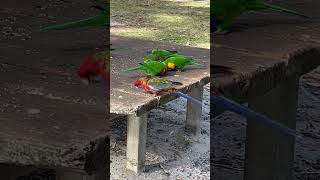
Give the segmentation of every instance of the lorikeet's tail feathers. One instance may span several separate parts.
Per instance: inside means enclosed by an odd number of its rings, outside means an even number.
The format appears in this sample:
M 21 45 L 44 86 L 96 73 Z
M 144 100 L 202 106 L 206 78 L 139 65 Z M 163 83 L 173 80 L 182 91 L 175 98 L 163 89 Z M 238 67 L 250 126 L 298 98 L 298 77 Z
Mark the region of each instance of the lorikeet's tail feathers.
M 62 30 L 72 28 L 77 28 L 89 26 L 97 24 L 96 23 L 95 18 L 99 18 L 97 16 L 93 16 L 95 17 L 92 17 L 81 20 L 69 22 L 57 25 L 56 25 L 45 27 L 39 30 L 41 31 L 56 30 Z M 100 16 L 99 14 L 98 16 Z
M 297 137 L 299 137 L 298 133 L 294 130 L 290 128 L 267 117 L 261 114 L 255 112 L 246 107 L 239 104 L 219 95 L 215 96 L 211 96 L 210 99 L 211 103 L 215 104 L 215 105 L 230 111 L 234 112 L 243 116 L 250 120 L 255 120 L 260 122 L 271 127 L 279 130 L 287 134 Z
M 202 106 L 202 102 L 192 97 L 178 91 L 174 91 L 176 92 L 172 92 L 172 93 L 181 97 L 187 98 L 186 99 L 191 101 L 201 106 Z
M 183 83 L 175 81 L 169 81 L 175 85 L 179 85 L 179 86 L 183 85 Z
M 265 2 L 259 2 L 259 4 L 257 4 L 257 8 L 265 9 L 269 9 L 273 10 L 287 13 L 295 15 L 306 18 L 310 18 L 307 16 L 299 13 L 299 12 L 288 9 L 275 5 Z
M 138 70 L 142 70 L 142 66 L 138 66 L 136 67 L 129 68 L 125 71 L 131 71 Z
M 205 67 L 205 65 L 198 63 L 197 63 L 193 61 L 192 65 L 197 65 L 198 66 Z

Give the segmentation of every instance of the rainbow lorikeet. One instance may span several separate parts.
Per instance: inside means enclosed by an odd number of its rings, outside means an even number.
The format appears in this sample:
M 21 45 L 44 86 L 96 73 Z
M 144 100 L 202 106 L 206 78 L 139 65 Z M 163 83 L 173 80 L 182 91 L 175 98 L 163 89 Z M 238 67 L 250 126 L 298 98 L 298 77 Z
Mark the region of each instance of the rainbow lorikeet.
M 161 75 L 165 75 L 167 71 L 166 65 L 164 63 L 156 61 L 147 61 L 146 63 L 142 63 L 138 66 L 127 69 L 127 71 L 131 71 L 140 70 L 144 71 L 148 74 L 146 75 L 154 76 Z
M 161 62 L 174 55 L 178 55 L 177 52 L 177 51 L 168 50 L 160 49 L 154 49 L 150 51 L 148 55 L 144 57 L 144 62 L 151 61 L 149 60 L 153 61 L 157 61 Z
M 61 30 L 74 28 L 89 27 L 110 26 L 110 18 L 109 8 L 104 8 L 100 6 L 91 6 L 100 10 L 100 13 L 97 15 L 83 19 L 75 21 L 73 21 L 61 24 L 49 26 L 44 28 L 40 29 L 40 31 L 57 30 Z
M 150 54 L 145 57 L 144 58 L 144 62 L 155 61 L 164 62 L 166 65 L 168 70 L 183 70 L 186 65 L 197 65 L 204 66 L 200 64 L 195 62 L 193 62 L 195 61 L 191 58 L 178 53 L 177 51 L 166 50 L 162 49 L 153 49 Z
M 255 11 L 267 9 L 286 13 L 303 17 L 308 17 L 304 15 L 292 10 L 284 8 L 280 6 L 274 5 L 266 2 L 262 0 L 214 0 L 210 10 L 211 16 L 211 21 L 213 28 L 217 30 L 219 32 L 225 32 L 229 30 L 232 24 L 237 17 L 246 12 L 251 11 Z
M 151 54 L 155 55 L 160 58 L 161 61 L 163 61 L 169 57 L 173 55 L 177 55 L 177 51 L 170 50 L 158 49 L 153 49 L 151 52 Z
M 152 94 L 154 94 L 157 96 L 163 93 L 171 93 L 181 97 L 183 97 L 189 100 L 202 106 L 202 102 L 185 94 L 181 92 L 177 91 L 176 86 L 178 85 L 182 85 L 182 83 L 173 81 L 167 80 L 160 78 L 144 77 L 139 79 L 134 82 L 134 86 L 139 87 Z
M 166 60 L 162 62 L 165 63 L 169 71 L 170 70 L 177 70 L 181 71 L 186 67 L 184 66 L 191 65 L 195 65 L 202 66 L 204 65 L 194 62 L 192 58 L 186 57 L 187 56 L 178 55 L 176 56 L 174 55 L 170 57 L 166 59 Z
M 78 72 L 78 74 L 84 84 L 88 85 L 89 84 L 96 82 L 104 84 L 106 87 L 110 87 L 109 65 L 108 57 L 104 56 L 104 58 L 102 58 L 102 54 L 98 54 L 94 56 L 90 56 L 85 59 L 80 66 Z
M 231 100 L 226 98 L 220 93 L 216 90 L 211 90 L 210 103 L 211 104 L 218 107 L 228 110 L 243 116 L 247 118 L 249 120 L 254 120 L 258 122 L 271 127 L 275 129 L 277 129 L 285 133 L 293 136 L 297 136 L 298 135 L 296 131 L 286 126 L 271 119 L 264 115 L 258 113 L 250 109 Z

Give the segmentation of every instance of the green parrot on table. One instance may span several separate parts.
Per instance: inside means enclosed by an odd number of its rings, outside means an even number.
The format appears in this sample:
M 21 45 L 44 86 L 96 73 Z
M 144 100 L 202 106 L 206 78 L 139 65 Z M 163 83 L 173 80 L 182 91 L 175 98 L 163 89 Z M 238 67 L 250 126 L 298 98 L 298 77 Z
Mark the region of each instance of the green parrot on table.
M 187 57 L 180 55 L 177 56 L 173 56 L 166 59 L 166 60 L 162 62 L 165 63 L 169 71 L 170 70 L 177 70 L 181 71 L 184 70 L 185 66 L 190 65 L 195 65 L 202 66 L 204 65 L 194 62 L 192 58 Z
M 144 62 L 147 62 L 149 60 L 155 61 L 159 61 L 161 62 L 172 56 L 177 55 L 177 51 L 168 50 L 160 49 L 153 49 L 148 55 L 144 57 Z
M 187 65 L 195 65 L 204 66 L 200 64 L 195 62 L 194 62 L 192 58 L 188 57 L 178 53 L 177 51 L 166 50 L 162 49 L 153 49 L 150 54 L 144 57 L 144 62 L 157 61 L 165 63 L 165 66 L 166 64 L 168 70 L 178 70 L 182 71 L 185 67 Z
M 146 75 L 154 76 L 161 75 L 165 75 L 167 71 L 166 65 L 164 63 L 156 61 L 149 61 L 145 63 L 141 63 L 139 66 L 130 68 L 125 71 L 130 71 L 141 70 L 146 72 L 148 74 Z
M 286 8 L 268 3 L 262 0 L 214 0 L 212 5 L 210 8 L 211 15 L 210 16 L 213 29 L 214 27 L 213 31 L 220 32 L 227 32 L 230 28 L 235 19 L 242 14 L 249 11 L 255 11 L 267 9 L 286 13 L 299 16 L 302 17 L 307 18 L 307 16 Z

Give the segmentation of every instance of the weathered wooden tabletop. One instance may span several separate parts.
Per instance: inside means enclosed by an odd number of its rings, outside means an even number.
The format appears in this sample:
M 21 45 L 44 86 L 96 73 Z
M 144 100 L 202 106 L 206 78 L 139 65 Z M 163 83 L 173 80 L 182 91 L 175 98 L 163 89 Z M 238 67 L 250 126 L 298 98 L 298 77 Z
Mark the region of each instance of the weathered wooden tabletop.
M 133 88 L 133 81 L 146 75 L 142 72 L 124 72 L 127 68 L 136 66 L 143 61 L 143 57 L 147 55 L 149 51 L 155 48 L 160 48 L 164 49 L 177 50 L 178 52 L 191 57 L 195 59 L 195 61 L 207 66 L 206 67 L 188 66 L 186 67 L 185 71 L 171 73 L 167 76 L 163 77 L 172 80 L 182 82 L 183 86 L 179 87 L 179 90 L 186 92 L 190 91 L 190 89 L 197 85 L 203 86 L 203 85 L 208 83 L 210 74 L 209 67 L 210 53 L 209 49 L 194 48 L 166 43 L 147 41 L 135 39 L 129 39 L 116 36 L 112 36 L 111 39 L 112 46 L 118 47 L 122 47 L 124 48 L 112 52 L 111 71 L 111 81 L 110 104 L 110 112 L 116 114 L 135 114 L 137 115 L 142 114 L 156 107 L 160 104 L 165 103 L 177 97 L 168 94 L 156 97 L 153 95 L 146 93 L 139 89 Z
M 76 167 L 83 168 L 84 163 L 88 163 L 89 153 L 99 148 L 107 148 L 104 142 L 109 130 L 106 95 L 101 87 L 87 87 L 81 84 L 77 74 L 77 70 L 81 62 L 86 56 L 91 55 L 96 47 L 106 44 L 106 41 L 100 40 L 106 36 L 104 30 L 82 30 L 52 31 L 44 33 L 38 31 L 40 26 L 79 18 L 79 10 L 72 9 L 72 7 L 86 8 L 88 4 L 82 3 L 72 6 L 64 4 L 44 3 L 19 3 L 2 1 L 0 13 L 1 19 L 0 52 L 0 163 L 10 163 L 32 165 L 54 166 L 59 167 L 63 166 L 71 168 Z M 51 16 L 52 21 L 46 20 L 47 16 Z M 60 12 L 68 12 L 67 16 Z M 102 159 L 104 154 L 100 154 Z
M 219 88 L 224 89 L 227 96 L 231 96 L 240 101 L 245 99 L 250 90 L 250 93 L 260 95 L 273 88 L 281 81 L 285 80 L 288 75 L 301 75 L 308 72 L 320 65 L 319 56 L 320 58 L 320 2 L 316 0 L 302 1 L 297 0 L 287 1 L 274 1 L 273 3 L 280 5 L 284 5 L 298 11 L 311 17 L 310 19 L 306 19 L 298 17 L 271 11 L 253 12 L 245 14 L 238 18 L 232 29 L 231 33 L 223 35 L 211 35 L 213 41 L 211 55 L 212 58 L 211 63 L 233 67 L 235 75 L 231 76 L 211 76 L 212 85 Z

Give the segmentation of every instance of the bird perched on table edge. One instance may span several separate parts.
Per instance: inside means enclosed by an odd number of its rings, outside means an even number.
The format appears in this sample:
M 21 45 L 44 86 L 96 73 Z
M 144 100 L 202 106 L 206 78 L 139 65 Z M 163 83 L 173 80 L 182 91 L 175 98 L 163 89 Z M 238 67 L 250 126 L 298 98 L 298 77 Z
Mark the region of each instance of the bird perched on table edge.
M 143 89 L 147 92 L 155 95 L 156 96 L 160 95 L 164 93 L 169 93 L 174 94 L 180 97 L 183 97 L 190 101 L 199 105 L 202 106 L 202 102 L 192 97 L 177 90 L 176 87 L 177 85 L 181 86 L 183 84 L 182 83 L 174 81 L 167 80 L 162 78 L 154 77 L 146 76 L 148 77 L 142 77 L 135 81 L 133 85 L 136 87 L 138 87 Z

